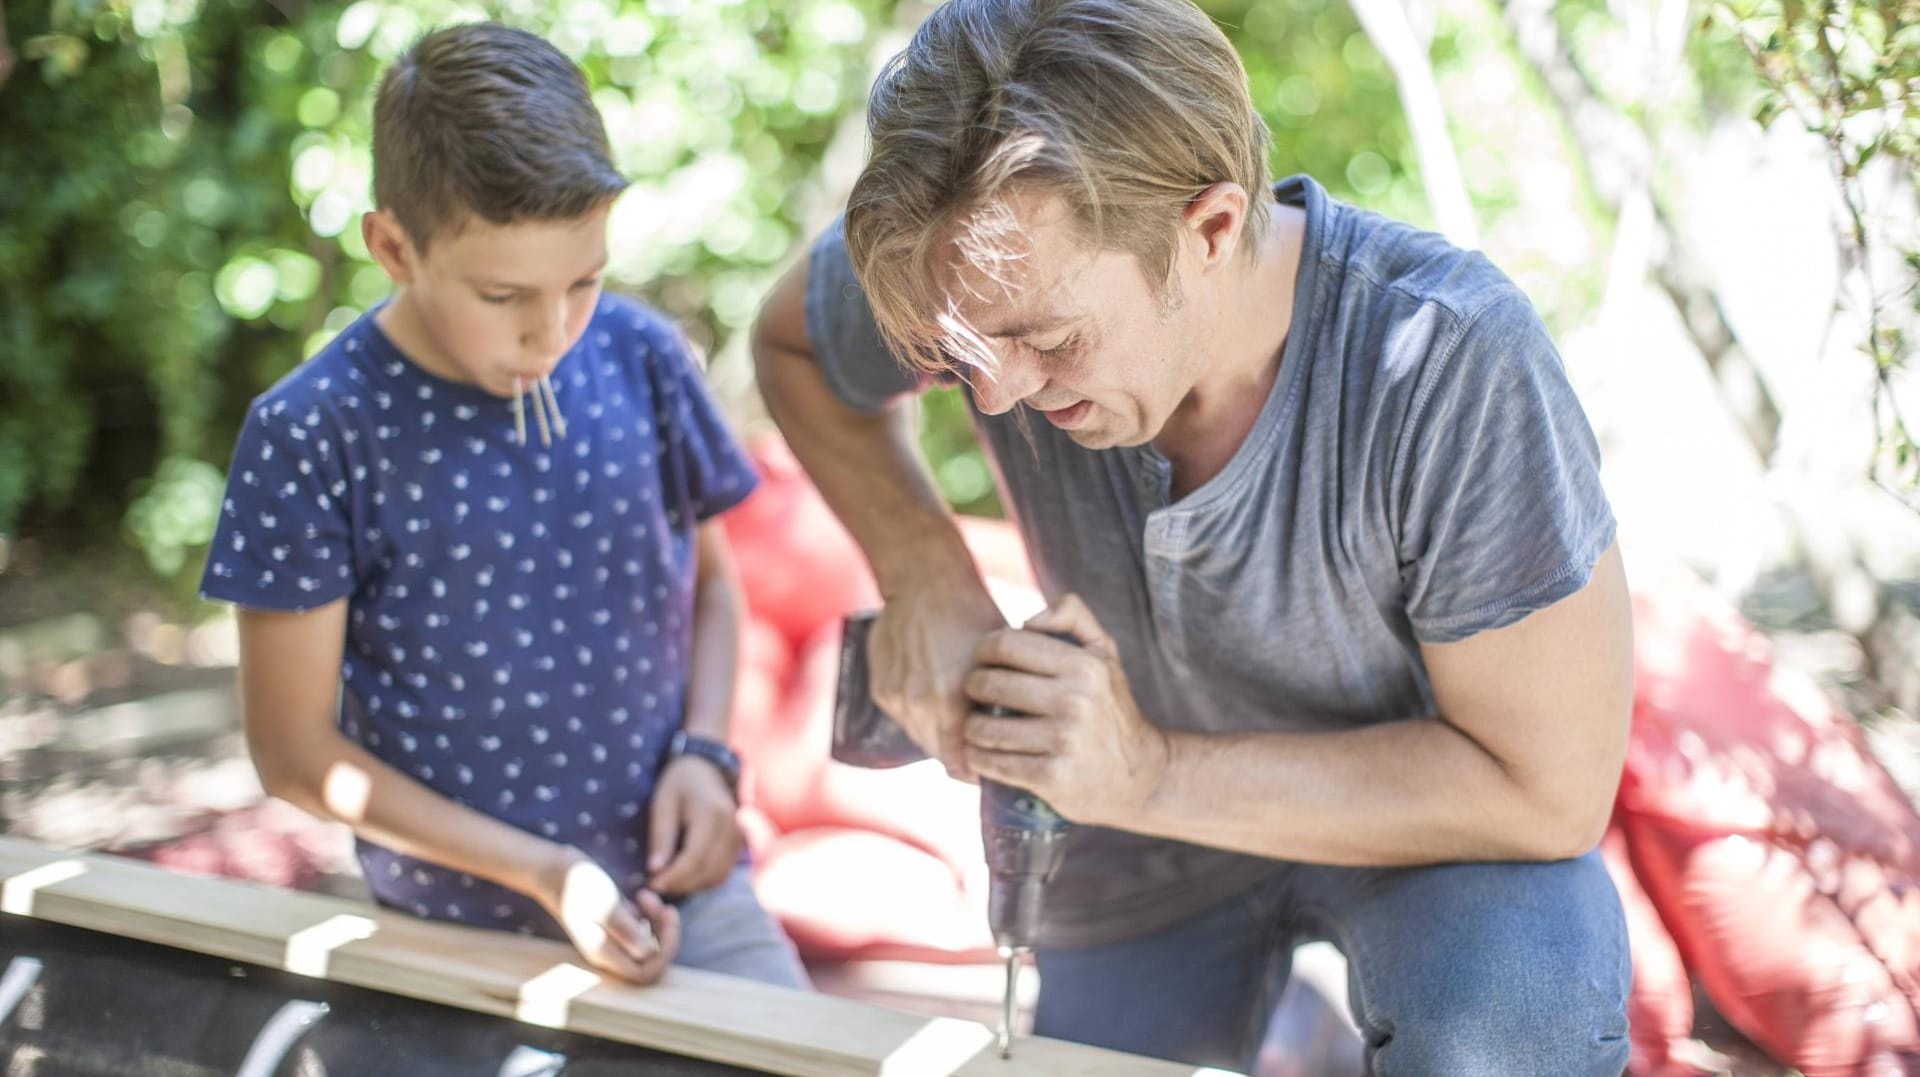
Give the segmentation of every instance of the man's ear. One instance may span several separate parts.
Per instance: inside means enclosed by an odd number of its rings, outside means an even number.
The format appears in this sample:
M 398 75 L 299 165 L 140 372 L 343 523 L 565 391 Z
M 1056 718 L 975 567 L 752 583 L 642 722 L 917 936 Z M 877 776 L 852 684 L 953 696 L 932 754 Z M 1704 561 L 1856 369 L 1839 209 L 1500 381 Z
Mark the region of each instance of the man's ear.
M 374 210 L 363 215 L 361 221 L 362 235 L 369 253 L 397 285 L 411 284 L 417 270 L 418 252 L 407 232 L 394 215 L 389 210 Z
M 1249 199 L 1245 188 L 1234 182 L 1219 182 L 1206 187 L 1190 202 L 1183 215 L 1184 223 L 1200 257 L 1202 270 L 1210 270 L 1231 260 L 1244 238 L 1244 230 L 1248 219 Z

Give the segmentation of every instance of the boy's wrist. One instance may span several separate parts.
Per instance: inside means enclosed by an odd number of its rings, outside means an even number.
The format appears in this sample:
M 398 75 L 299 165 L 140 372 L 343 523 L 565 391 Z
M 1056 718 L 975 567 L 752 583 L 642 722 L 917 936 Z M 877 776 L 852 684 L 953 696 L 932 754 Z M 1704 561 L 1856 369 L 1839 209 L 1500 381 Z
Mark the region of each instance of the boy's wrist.
M 740 798 L 739 791 L 742 763 L 737 753 L 724 741 L 699 735 L 684 728 L 676 732 L 670 744 L 667 763 L 669 767 L 688 759 L 712 769 L 723 781 L 728 792 L 738 805 Z
M 586 854 L 574 846 L 542 841 L 543 848 L 534 862 L 527 866 L 523 879 L 513 887 L 533 898 L 551 914 L 557 909 L 569 875 L 575 864 L 587 859 Z

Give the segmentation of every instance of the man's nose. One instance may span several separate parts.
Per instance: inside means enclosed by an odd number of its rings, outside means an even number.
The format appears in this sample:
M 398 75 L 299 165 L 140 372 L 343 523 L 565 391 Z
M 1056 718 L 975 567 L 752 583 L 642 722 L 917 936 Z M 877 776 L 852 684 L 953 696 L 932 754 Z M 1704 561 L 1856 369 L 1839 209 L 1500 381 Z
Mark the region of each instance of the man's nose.
M 1005 413 L 1040 387 L 1046 378 L 1036 365 L 1026 361 L 1013 349 L 1008 349 L 1002 353 L 998 369 L 990 374 L 982 370 L 975 370 L 971 378 L 976 406 L 985 414 L 996 415 Z

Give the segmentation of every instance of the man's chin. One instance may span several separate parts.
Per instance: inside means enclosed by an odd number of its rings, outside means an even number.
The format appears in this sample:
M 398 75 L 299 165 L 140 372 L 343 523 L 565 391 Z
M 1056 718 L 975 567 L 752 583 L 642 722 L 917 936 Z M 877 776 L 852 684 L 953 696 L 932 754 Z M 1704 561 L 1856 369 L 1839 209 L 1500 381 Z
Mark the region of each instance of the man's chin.
M 1112 429 L 1099 426 L 1090 426 L 1066 432 L 1069 438 L 1080 447 L 1090 450 L 1102 450 L 1120 447 L 1130 447 L 1146 443 L 1151 438 L 1143 437 L 1131 439 L 1122 436 Z

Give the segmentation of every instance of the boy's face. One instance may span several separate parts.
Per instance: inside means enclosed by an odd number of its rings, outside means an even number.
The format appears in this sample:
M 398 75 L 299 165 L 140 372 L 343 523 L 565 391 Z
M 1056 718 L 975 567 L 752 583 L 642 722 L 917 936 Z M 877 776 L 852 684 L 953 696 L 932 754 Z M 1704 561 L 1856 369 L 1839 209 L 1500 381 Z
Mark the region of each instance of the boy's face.
M 1124 251 L 1091 249 L 1081 236 L 1064 201 L 1051 194 L 1015 194 L 1006 201 L 1019 225 L 1002 284 L 977 276 L 948 291 L 963 296 L 958 313 L 996 354 L 997 371 L 962 368 L 982 412 L 998 414 L 1024 403 L 1087 449 L 1141 444 L 1156 437 L 1203 373 L 1216 337 L 1212 275 L 1199 270 L 1185 235 L 1177 243 L 1172 279 L 1181 302 L 1171 308 L 1154 295 L 1136 257 Z
M 393 303 L 389 335 L 414 361 L 445 378 L 474 385 L 502 398 L 514 395 L 516 377 L 524 390 L 552 371 L 585 330 L 601 295 L 601 275 L 607 261 L 606 230 L 609 204 L 574 219 L 522 221 L 498 225 L 470 215 L 461 226 L 438 235 L 423 255 L 388 211 L 369 213 L 363 222 L 368 248 L 403 290 Z

